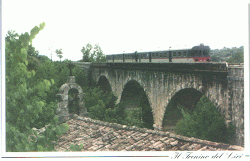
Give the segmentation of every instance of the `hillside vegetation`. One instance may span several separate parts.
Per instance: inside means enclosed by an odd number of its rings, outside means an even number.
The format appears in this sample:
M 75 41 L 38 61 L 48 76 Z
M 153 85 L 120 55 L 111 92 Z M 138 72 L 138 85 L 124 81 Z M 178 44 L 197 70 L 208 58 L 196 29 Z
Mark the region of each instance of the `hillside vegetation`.
M 223 62 L 225 61 L 229 63 L 244 63 L 244 47 L 242 46 L 238 48 L 237 47 L 229 48 L 224 47 L 223 49 L 217 49 L 211 50 L 211 61 L 214 62 Z

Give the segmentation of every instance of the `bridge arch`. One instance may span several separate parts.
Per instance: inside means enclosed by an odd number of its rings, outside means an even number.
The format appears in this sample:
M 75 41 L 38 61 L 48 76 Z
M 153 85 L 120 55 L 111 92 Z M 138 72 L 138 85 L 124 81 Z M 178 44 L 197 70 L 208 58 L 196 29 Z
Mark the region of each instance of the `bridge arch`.
M 119 103 L 123 106 L 124 106 L 126 111 L 136 109 L 140 111 L 141 113 L 141 118 L 140 118 L 143 124 L 143 127 L 149 128 L 153 129 L 154 119 L 153 111 L 151 105 L 147 92 L 139 82 L 134 79 L 130 79 L 132 80 L 127 81 L 125 85 L 123 87 Z
M 100 86 L 102 90 L 106 90 L 106 91 L 115 93 L 115 86 L 114 86 L 112 81 L 109 76 L 108 73 L 103 73 L 99 75 L 95 80 L 99 86 Z
M 180 108 L 184 107 L 183 108 L 187 111 L 192 113 L 195 107 L 195 106 L 200 99 L 202 97 L 203 93 L 193 88 L 186 88 L 182 89 L 177 92 L 172 93 L 171 98 L 166 108 L 165 109 L 164 115 L 162 123 L 162 130 L 174 131 L 173 130 L 174 127 L 178 121 L 179 120 L 183 118 L 182 115 Z
M 186 88 L 182 89 L 177 92 L 173 93 L 170 101 L 165 109 L 164 115 L 162 123 L 162 130 L 165 131 L 169 131 L 174 132 L 174 130 L 173 130 L 176 124 L 179 120 L 183 118 L 180 107 L 181 108 L 184 108 L 185 111 L 191 113 L 193 112 L 196 107 L 197 104 L 200 100 L 202 96 L 205 96 L 211 103 L 215 105 L 205 94 L 205 93 L 193 88 Z M 220 112 L 218 108 L 218 112 Z
M 110 92 L 112 92 L 112 88 L 109 81 L 106 76 L 102 75 L 99 77 L 99 78 L 97 83 L 103 91 Z

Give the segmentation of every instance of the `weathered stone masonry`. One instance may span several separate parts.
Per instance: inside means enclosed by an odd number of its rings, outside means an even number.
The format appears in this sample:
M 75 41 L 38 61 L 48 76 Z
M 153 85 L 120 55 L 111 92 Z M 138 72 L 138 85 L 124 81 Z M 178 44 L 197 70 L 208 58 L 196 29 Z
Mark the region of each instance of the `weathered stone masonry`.
M 134 80 L 138 82 L 143 88 L 148 98 L 150 106 L 151 106 L 154 119 L 154 125 L 155 129 L 162 129 L 162 122 L 166 108 L 171 99 L 175 94 L 183 89 L 189 88 L 194 89 L 206 95 L 216 106 L 227 122 L 231 122 L 236 125 L 238 130 L 236 131 L 237 135 L 236 144 L 243 146 L 244 134 L 244 126 L 242 121 L 240 121 L 244 115 L 242 112 L 244 108 L 243 101 L 243 83 L 235 82 L 237 81 L 229 78 L 236 78 L 233 73 L 239 73 L 238 71 L 233 72 L 234 68 L 227 68 L 226 63 L 225 65 L 217 64 L 155 64 L 157 63 L 149 64 L 150 63 L 144 64 L 143 63 L 137 64 L 135 63 L 131 64 L 125 63 L 115 64 L 111 64 L 106 63 L 102 64 L 94 64 L 90 65 L 91 77 L 94 80 L 98 82 L 99 78 L 102 76 L 106 77 L 114 94 L 118 97 L 117 104 L 120 101 L 124 87 L 129 81 Z M 233 89 L 237 89 L 232 94 Z
M 87 115 L 87 110 L 84 106 L 84 102 L 83 97 L 84 94 L 81 87 L 75 82 L 75 77 L 73 76 L 69 76 L 67 82 L 60 87 L 58 97 L 59 101 L 58 102 L 58 107 L 56 113 L 56 114 L 59 119 L 59 123 L 63 122 L 69 119 L 70 115 L 69 113 L 68 100 L 68 94 L 69 90 L 73 88 L 77 90 L 78 90 L 78 96 L 77 96 L 79 99 L 79 107 L 81 108 L 80 115 L 80 116 L 84 116 Z
M 236 136 L 235 141 L 237 144 L 238 145 L 244 146 L 244 69 L 242 65 L 240 66 L 235 66 L 229 66 L 228 69 L 229 74 L 228 75 L 228 79 L 229 99 L 229 105 L 231 113 L 231 118 L 233 125 L 237 126 L 236 127 Z

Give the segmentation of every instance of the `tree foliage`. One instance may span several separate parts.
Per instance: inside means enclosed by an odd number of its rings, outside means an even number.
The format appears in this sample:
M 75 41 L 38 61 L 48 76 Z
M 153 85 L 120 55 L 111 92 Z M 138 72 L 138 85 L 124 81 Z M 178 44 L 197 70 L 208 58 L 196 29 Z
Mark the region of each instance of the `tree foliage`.
M 181 111 L 183 115 L 183 119 L 179 120 L 175 128 L 175 132 L 178 134 L 183 135 L 190 137 L 200 138 L 200 139 L 213 141 L 218 142 L 223 142 L 228 143 L 232 134 L 225 124 L 225 120 L 224 119 L 219 113 L 215 106 L 204 96 L 202 96 L 200 100 L 197 104 L 195 109 L 193 113 L 191 114 L 185 111 L 184 108 L 179 105 L 178 106 L 178 107 Z
M 244 63 L 244 47 L 242 46 L 238 48 L 237 47 L 229 48 L 224 47 L 223 49 L 217 49 L 211 50 L 211 61 L 214 62 L 221 62 L 225 61 L 229 63 Z
M 61 62 L 61 58 L 63 57 L 62 53 L 63 54 L 61 47 L 60 49 L 56 49 L 56 51 L 55 51 L 57 55 L 60 59 Z
M 89 42 L 86 46 L 86 47 L 83 46 L 81 50 L 82 54 L 83 52 L 83 57 L 81 61 L 84 62 L 105 62 L 106 60 L 106 58 L 102 51 L 100 46 L 98 45 L 100 44 L 95 44 L 94 48 L 93 47 Z M 93 52 L 92 49 L 94 49 L 94 50 Z
M 153 129 L 153 121 L 152 123 L 153 117 L 151 112 L 151 108 L 147 104 L 142 101 L 140 104 L 140 107 L 135 108 L 131 109 L 126 109 L 126 105 L 122 102 L 116 105 L 115 104 L 115 103 L 117 99 L 112 92 L 105 92 L 98 87 L 89 87 L 87 88 L 83 88 L 85 95 L 84 99 L 85 103 L 85 107 L 87 108 L 89 115 L 91 118 L 108 122 L 113 122 L 121 124 L 130 126 L 134 126 Z
M 48 101 L 47 98 L 51 88 L 54 84 L 54 80 L 43 75 L 39 78 L 37 74 L 39 63 L 33 63 L 39 61 L 37 56 L 38 54 L 32 46 L 32 41 L 35 37 L 44 27 L 46 23 L 43 23 L 38 26 L 36 26 L 31 30 L 30 34 L 26 33 L 20 35 L 13 31 L 9 31 L 5 38 L 6 68 L 6 145 L 7 151 L 49 151 L 53 149 L 53 141 L 55 141 L 60 134 L 57 129 L 61 126 L 56 126 L 57 118 L 53 115 L 57 104 L 53 101 Z M 50 124 L 42 134 L 38 134 L 31 128 L 35 127 L 38 128 Z M 33 133 L 35 136 L 31 137 Z

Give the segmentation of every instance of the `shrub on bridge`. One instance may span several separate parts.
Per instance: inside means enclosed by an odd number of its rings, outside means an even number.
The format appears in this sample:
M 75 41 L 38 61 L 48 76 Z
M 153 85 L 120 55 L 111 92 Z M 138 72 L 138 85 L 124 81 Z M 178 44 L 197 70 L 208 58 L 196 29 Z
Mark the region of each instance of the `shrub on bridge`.
M 228 134 L 229 136 L 228 130 L 225 123 L 225 119 L 221 116 L 215 106 L 204 96 L 202 96 L 199 102 L 198 102 L 194 111 L 192 114 L 185 112 L 184 108 L 179 106 L 181 110 L 183 115 L 183 119 L 179 120 L 176 125 L 175 130 L 176 133 L 182 135 L 190 137 L 192 137 L 218 142 L 228 142 Z

